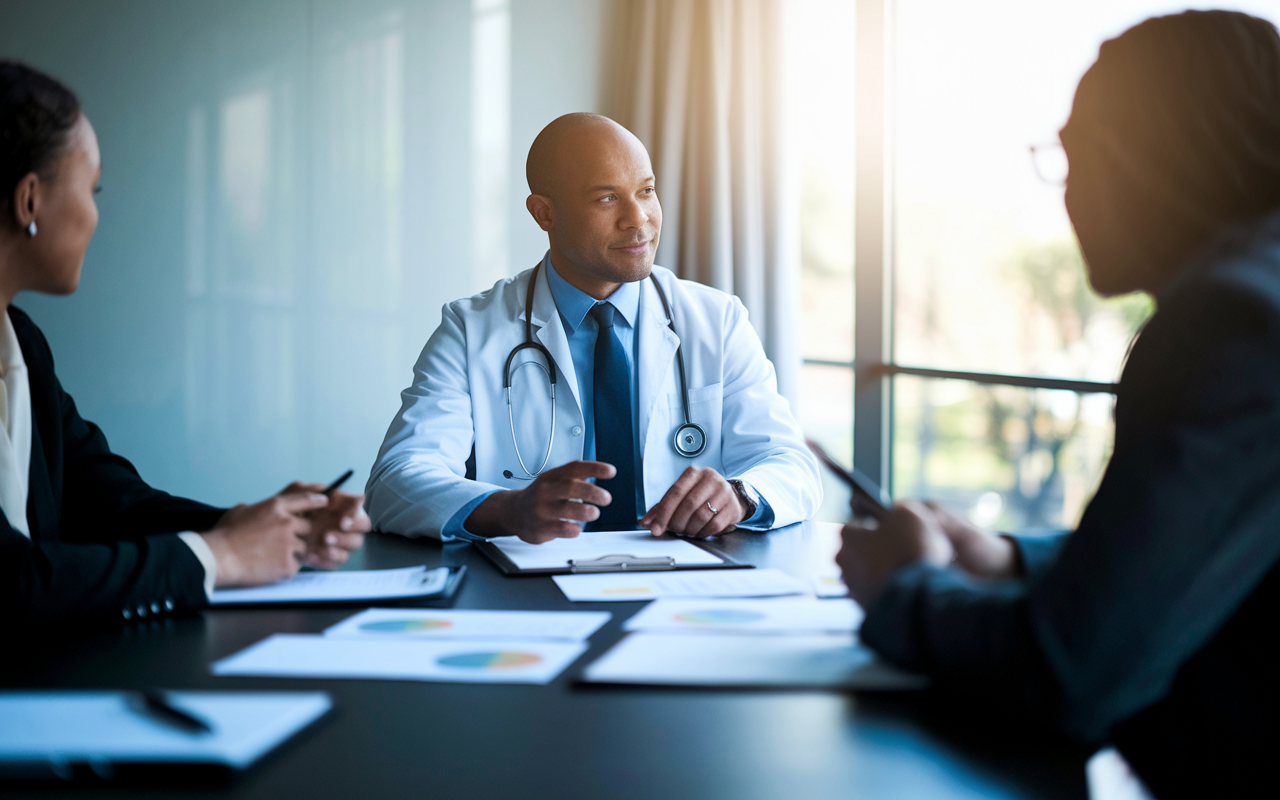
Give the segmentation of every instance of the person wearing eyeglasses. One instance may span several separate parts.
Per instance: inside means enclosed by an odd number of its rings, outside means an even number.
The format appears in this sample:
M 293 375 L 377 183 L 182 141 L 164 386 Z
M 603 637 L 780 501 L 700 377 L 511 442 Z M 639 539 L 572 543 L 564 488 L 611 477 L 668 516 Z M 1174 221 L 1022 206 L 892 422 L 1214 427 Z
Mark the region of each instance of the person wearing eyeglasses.
M 1079 85 L 1061 140 L 1069 163 L 1065 200 L 1095 290 L 1107 296 L 1143 290 L 1154 298 L 1158 309 L 1132 348 L 1117 389 L 1114 454 L 1074 533 L 1048 538 L 1001 536 L 974 527 L 934 505 L 903 501 L 874 530 L 847 525 L 838 559 L 852 596 L 867 609 L 861 639 L 897 665 L 924 673 L 987 713 L 998 708 L 1044 722 L 1088 743 L 1111 742 L 1155 797 L 1270 797 L 1280 791 L 1271 769 L 1280 696 L 1272 648 L 1280 623 L 1280 35 L 1272 23 L 1240 13 L 1210 10 L 1149 19 L 1105 44 Z
M 76 621 L 141 621 L 202 608 L 215 588 L 266 584 L 295 574 L 303 564 L 328 568 L 345 562 L 349 552 L 359 548 L 370 523 L 361 508 L 362 496 L 335 492 L 323 494 L 319 485 L 294 483 L 275 497 L 226 510 L 170 495 L 147 485 L 128 461 L 111 451 L 100 428 L 83 418 L 55 375 L 52 350 L 32 318 L 11 303 L 24 290 L 64 296 L 77 290 L 87 249 L 99 221 L 95 197 L 102 169 L 97 137 L 75 94 L 51 77 L 16 62 L 0 61 L 0 558 L 0 625 L 22 629 Z
M 785 399 L 778 393 L 774 371 L 739 299 L 653 265 L 663 218 L 650 159 L 642 143 L 621 125 L 598 114 L 576 113 L 553 120 L 535 139 L 527 159 L 528 211 L 549 238 L 549 251 L 535 266 L 479 295 L 445 305 L 441 324 L 426 344 L 369 478 L 367 508 L 378 530 L 467 541 L 509 535 L 534 544 L 577 536 L 584 530 L 639 530 L 706 538 L 739 528 L 762 531 L 807 519 L 818 509 L 822 491 L 816 465 Z

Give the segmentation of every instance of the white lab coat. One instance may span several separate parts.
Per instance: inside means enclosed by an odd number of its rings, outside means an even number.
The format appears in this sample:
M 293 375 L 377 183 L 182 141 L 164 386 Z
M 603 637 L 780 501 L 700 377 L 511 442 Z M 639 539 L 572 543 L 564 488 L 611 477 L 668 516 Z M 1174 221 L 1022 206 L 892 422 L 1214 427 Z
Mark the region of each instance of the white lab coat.
M 684 422 L 676 357 L 677 337 L 668 326 L 659 296 L 649 280 L 643 281 L 637 318 L 638 428 L 646 503 L 654 506 L 688 466 L 712 467 L 727 477 L 745 480 L 769 502 L 778 527 L 810 518 L 822 500 L 818 467 L 785 400 L 777 391 L 775 372 L 738 298 L 678 277 L 657 265 L 652 272 L 666 292 L 683 345 L 692 420 L 707 432 L 707 448 L 695 458 L 682 457 L 673 446 L 674 431 Z M 425 346 L 370 474 L 365 505 L 376 530 L 436 538 L 455 513 L 480 495 L 495 489 L 519 489 L 529 485 L 514 448 L 502 371 L 511 350 L 525 340 L 525 298 L 531 269 L 478 295 L 445 305 L 440 325 Z M 552 355 L 559 373 L 555 401 L 556 429 L 547 469 L 582 458 L 584 445 L 582 405 L 568 341 L 543 269 L 539 271 L 533 306 L 533 335 Z M 551 402 L 546 373 L 533 366 L 516 369 L 517 364 L 541 358 L 527 348 L 513 362 L 512 413 L 523 463 L 536 472 L 547 452 Z M 475 480 L 467 480 L 465 465 L 474 445 Z

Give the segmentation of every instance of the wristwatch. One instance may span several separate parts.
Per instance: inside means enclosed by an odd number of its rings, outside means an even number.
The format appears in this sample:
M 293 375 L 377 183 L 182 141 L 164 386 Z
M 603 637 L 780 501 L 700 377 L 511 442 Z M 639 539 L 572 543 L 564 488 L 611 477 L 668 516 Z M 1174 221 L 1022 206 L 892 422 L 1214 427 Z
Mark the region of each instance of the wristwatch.
M 739 479 L 731 479 L 727 482 L 734 488 L 735 492 L 744 505 L 746 509 L 743 520 L 751 519 L 759 505 L 761 499 L 759 494 L 753 487 Z

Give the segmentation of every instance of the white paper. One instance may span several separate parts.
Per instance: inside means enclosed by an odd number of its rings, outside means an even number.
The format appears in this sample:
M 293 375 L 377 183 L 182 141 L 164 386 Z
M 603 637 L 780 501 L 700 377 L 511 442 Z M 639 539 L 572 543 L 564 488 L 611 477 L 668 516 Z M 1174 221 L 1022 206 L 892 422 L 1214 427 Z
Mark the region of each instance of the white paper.
M 526 638 L 584 641 L 611 618 L 609 612 L 559 611 L 427 610 L 423 609 L 368 609 L 324 631 L 326 636 L 380 640 L 391 639 Z
M 515 537 L 500 537 L 489 540 L 521 569 L 566 568 L 571 560 L 592 560 L 611 555 L 626 555 L 638 558 L 673 557 L 677 565 L 713 565 L 723 563 L 722 558 L 685 540 L 654 537 L 648 530 L 641 531 L 589 532 L 570 539 L 557 539 L 538 545 L 527 543 Z
M 242 769 L 329 710 L 333 702 L 324 692 L 245 692 L 177 691 L 168 693 L 167 700 L 209 723 L 213 733 L 192 734 L 163 723 L 132 709 L 123 691 L 49 692 L 0 692 L 0 761 L 94 760 L 219 763 Z
M 702 633 L 715 632 L 777 634 L 857 631 L 864 615 L 861 608 L 851 600 L 782 599 L 659 599 L 648 605 L 624 624 L 624 630 L 630 631 Z
M 335 601 L 339 602 L 383 600 L 426 596 L 437 593 L 443 589 L 448 578 L 448 568 L 429 569 L 424 566 L 406 568 L 357 571 L 315 571 L 301 572 L 290 578 L 272 585 L 252 588 L 215 590 L 210 601 L 211 605 L 260 604 L 285 604 L 303 602 Z
M 883 662 L 851 634 L 821 634 L 782 636 L 719 634 L 698 635 L 654 633 L 632 633 L 584 670 L 584 679 L 590 682 L 660 685 L 738 687 L 824 687 L 880 690 L 924 688 L 928 682 L 925 677 L 903 672 Z
M 548 684 L 587 649 L 584 643 L 506 639 L 479 640 L 349 639 L 319 635 L 277 634 L 212 665 L 212 674 L 273 677 L 406 680 L 438 682 Z
M 648 600 L 663 597 L 761 597 L 806 593 L 805 584 L 777 569 L 721 569 L 649 572 L 559 575 L 553 576 L 555 582 L 569 600 L 577 602 L 626 601 Z
M 822 598 L 839 598 L 848 596 L 848 590 L 839 572 L 833 573 L 824 573 L 817 576 L 813 579 L 813 590 L 816 596 Z

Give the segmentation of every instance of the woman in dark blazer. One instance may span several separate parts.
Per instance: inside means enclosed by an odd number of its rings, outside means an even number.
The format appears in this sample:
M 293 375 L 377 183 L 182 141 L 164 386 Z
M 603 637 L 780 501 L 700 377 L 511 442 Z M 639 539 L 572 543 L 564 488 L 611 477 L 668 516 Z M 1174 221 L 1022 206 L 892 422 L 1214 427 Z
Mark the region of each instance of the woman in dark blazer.
M 111 452 L 100 429 L 82 418 L 57 379 L 49 346 L 37 326 L 11 302 L 21 290 L 70 295 L 77 288 L 84 256 L 98 220 L 94 197 L 100 174 L 99 144 L 74 94 L 53 79 L 17 63 L 0 61 L 0 312 L 0 521 L 0 624 L 10 628 L 89 619 L 140 620 L 202 607 L 214 587 L 265 584 L 294 574 L 302 564 L 334 567 L 360 546 L 369 523 L 361 508 L 362 496 L 337 492 L 325 497 L 315 485 L 294 484 L 268 500 L 227 510 L 171 496 L 146 484 L 127 460 Z
M 1104 295 L 1145 290 L 1159 307 L 1132 349 L 1118 386 L 1114 455 L 1075 533 L 1044 539 L 995 536 L 928 505 L 907 502 L 894 509 L 876 531 L 846 526 L 839 561 L 852 594 L 868 611 L 861 635 L 866 643 L 903 667 L 931 674 L 942 688 L 958 690 L 980 707 L 1012 709 L 1092 743 L 1112 742 L 1157 797 L 1245 797 L 1277 794 L 1272 764 L 1280 691 L 1272 649 L 1280 628 L 1280 35 L 1270 22 L 1232 12 L 1191 12 L 1149 20 L 1102 46 L 1098 60 L 1083 78 L 1061 138 L 1071 166 L 1065 200 L 1095 288 Z

